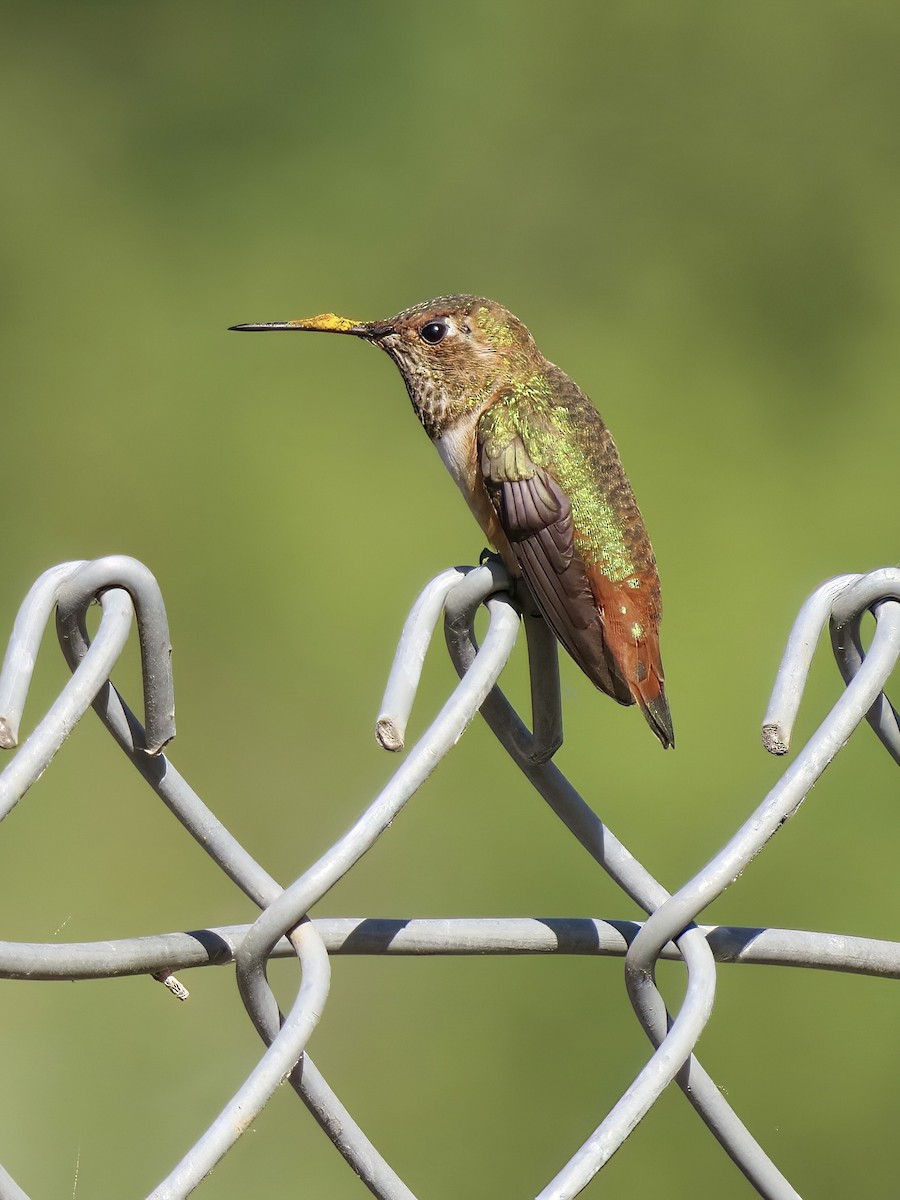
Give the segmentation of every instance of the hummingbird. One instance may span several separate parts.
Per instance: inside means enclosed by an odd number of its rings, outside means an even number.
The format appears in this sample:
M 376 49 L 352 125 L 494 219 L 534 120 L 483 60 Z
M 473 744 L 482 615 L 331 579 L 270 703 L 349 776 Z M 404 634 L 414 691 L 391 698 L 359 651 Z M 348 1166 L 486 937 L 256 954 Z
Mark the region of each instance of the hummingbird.
M 674 746 L 673 726 L 665 691 L 659 643 L 661 600 L 657 566 L 646 528 L 611 434 L 595 407 L 573 380 L 541 354 L 527 326 L 500 304 L 480 296 L 452 295 L 425 301 L 384 320 L 363 322 L 327 313 L 304 319 L 232 326 L 237 331 L 316 331 L 352 335 L 383 349 L 399 368 L 415 412 L 482 529 L 515 579 L 523 576 L 540 611 L 562 645 L 595 686 L 624 706 L 636 703 L 663 747 Z

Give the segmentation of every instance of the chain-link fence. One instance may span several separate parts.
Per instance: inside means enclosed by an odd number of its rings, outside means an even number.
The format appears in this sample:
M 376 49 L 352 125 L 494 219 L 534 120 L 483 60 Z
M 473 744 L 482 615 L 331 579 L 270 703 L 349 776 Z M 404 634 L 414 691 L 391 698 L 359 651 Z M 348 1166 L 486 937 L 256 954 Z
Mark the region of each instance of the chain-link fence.
M 161 752 L 174 735 L 174 704 L 168 629 L 162 596 L 150 571 L 131 558 L 114 557 L 55 566 L 34 584 L 19 612 L 0 675 L 0 748 L 17 751 L 0 777 L 0 819 L 21 800 L 91 704 L 144 779 L 231 880 L 262 910 L 255 924 L 85 944 L 0 943 L 0 978 L 77 980 L 149 973 L 185 997 L 174 971 L 235 961 L 241 998 L 267 1049 L 236 1093 L 151 1196 L 154 1200 L 187 1196 L 252 1123 L 285 1078 L 371 1193 L 386 1200 L 409 1200 L 414 1195 L 363 1133 L 305 1051 L 327 1002 L 330 954 L 587 954 L 624 956 L 629 1000 L 654 1049 L 646 1064 L 594 1132 L 538 1195 L 538 1200 L 563 1200 L 577 1195 L 606 1163 L 671 1082 L 675 1081 L 724 1149 L 761 1195 L 778 1200 L 798 1195 L 742 1122 L 692 1052 L 714 1006 L 717 962 L 773 964 L 892 977 L 900 976 L 900 943 L 797 930 L 696 926 L 695 918 L 732 883 L 789 817 L 865 717 L 895 761 L 900 762 L 900 726 L 883 689 L 900 653 L 900 569 L 842 576 L 823 584 L 803 606 L 792 630 L 763 726 L 763 744 L 774 754 L 786 753 L 819 633 L 830 623 L 832 647 L 847 686 L 837 703 L 757 809 L 710 862 L 671 895 L 609 831 L 551 760 L 562 736 L 556 642 L 545 625 L 513 596 L 503 568 L 494 563 L 443 572 L 423 590 L 404 627 L 376 727 L 384 748 L 401 751 L 430 637 L 443 613 L 448 648 L 461 682 L 387 785 L 346 834 L 289 886 L 283 889 L 226 829 Z M 648 918 L 644 923 L 571 919 L 309 920 L 306 914 L 362 857 L 480 712 L 507 753 L 578 841 Z M 21 747 L 19 726 L 42 633 L 55 610 L 59 640 L 73 676 Z M 532 686 L 532 730 L 528 729 L 496 685 L 524 616 Z M 108 681 L 136 617 L 140 641 L 143 683 L 143 726 Z M 280 1013 L 265 972 L 273 955 L 298 957 L 302 980 L 287 1015 Z M 680 1011 L 670 1015 L 654 981 L 654 965 L 662 957 L 683 961 L 688 983 Z M 25 1200 L 27 1193 L 0 1166 L 0 1200 Z M 479 605 L 487 607 L 490 623 L 479 647 L 472 627 Z M 876 618 L 875 636 L 864 652 L 859 625 L 868 611 Z M 96 600 L 103 611 L 95 636 L 88 637 L 85 614 Z

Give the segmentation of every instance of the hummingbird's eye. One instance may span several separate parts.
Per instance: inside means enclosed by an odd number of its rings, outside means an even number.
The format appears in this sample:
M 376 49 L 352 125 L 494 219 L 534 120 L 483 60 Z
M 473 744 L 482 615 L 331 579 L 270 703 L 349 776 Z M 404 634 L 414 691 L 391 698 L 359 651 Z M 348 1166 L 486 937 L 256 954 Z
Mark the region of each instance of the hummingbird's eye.
M 447 335 L 450 331 L 450 326 L 448 322 L 444 320 L 435 320 L 427 323 L 420 329 L 419 335 L 422 340 L 431 345 L 435 345 L 441 342 Z

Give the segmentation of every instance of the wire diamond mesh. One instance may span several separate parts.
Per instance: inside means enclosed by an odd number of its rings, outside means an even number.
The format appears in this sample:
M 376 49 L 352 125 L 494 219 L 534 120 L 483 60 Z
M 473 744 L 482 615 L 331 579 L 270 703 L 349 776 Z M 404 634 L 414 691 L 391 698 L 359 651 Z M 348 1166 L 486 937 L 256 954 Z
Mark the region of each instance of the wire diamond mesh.
M 160 590 L 148 568 L 128 557 L 112 557 L 51 567 L 33 586 L 19 611 L 0 675 L 0 748 L 16 751 L 0 777 L 0 820 L 23 798 L 91 704 L 137 770 L 219 867 L 262 911 L 254 924 L 85 944 L 0 942 L 0 978 L 77 980 L 149 973 L 184 1000 L 187 991 L 174 972 L 234 961 L 240 995 L 266 1049 L 237 1091 L 150 1197 L 183 1197 L 194 1189 L 255 1120 L 285 1078 L 371 1193 L 389 1200 L 414 1196 L 348 1112 L 305 1050 L 328 1002 L 331 954 L 411 955 L 560 953 L 625 956 L 625 985 L 635 1013 L 653 1048 L 647 1062 L 596 1129 L 537 1195 L 539 1200 L 573 1198 L 588 1185 L 671 1083 L 675 1081 L 717 1140 L 760 1194 L 775 1200 L 798 1196 L 692 1053 L 714 1007 L 717 962 L 809 967 L 895 978 L 900 974 L 900 943 L 796 930 L 697 926 L 697 916 L 731 884 L 792 814 L 862 720 L 867 719 L 890 755 L 900 763 L 900 726 L 883 689 L 900 653 L 900 569 L 841 576 L 822 585 L 803 606 L 791 632 L 763 726 L 763 743 L 771 753 L 786 754 L 819 634 L 826 624 L 847 689 L 774 787 L 723 848 L 674 894 L 669 894 L 611 833 L 551 760 L 562 739 L 556 642 L 541 620 L 512 595 L 504 569 L 495 563 L 442 572 L 421 593 L 403 629 L 375 732 L 385 749 L 401 751 L 431 634 L 443 614 L 448 651 L 461 680 L 439 714 L 356 824 L 286 888 L 282 888 L 219 821 L 162 752 L 174 735 L 174 699 L 167 618 Z M 309 920 L 306 914 L 365 854 L 461 736 L 479 710 L 501 745 L 581 845 L 648 918 L 644 923 L 579 919 Z M 42 634 L 55 610 L 58 637 L 73 676 L 21 746 L 19 727 Z M 496 685 L 524 617 L 532 686 L 532 729 L 528 729 Z M 143 726 L 108 681 L 136 619 L 141 651 L 144 721 Z M 289 1012 L 281 1014 L 267 978 L 266 965 L 273 956 L 297 957 L 302 979 Z M 681 1009 L 669 1014 L 653 976 L 658 959 L 682 960 L 688 981 Z M 0 1200 L 23 1200 L 28 1193 L 0 1166 Z M 875 636 L 864 652 L 859 625 L 868 611 L 876 618 Z M 490 620 L 481 646 L 474 635 L 475 612 L 484 604 Z M 103 609 L 96 635 L 89 639 L 85 613 L 94 601 Z

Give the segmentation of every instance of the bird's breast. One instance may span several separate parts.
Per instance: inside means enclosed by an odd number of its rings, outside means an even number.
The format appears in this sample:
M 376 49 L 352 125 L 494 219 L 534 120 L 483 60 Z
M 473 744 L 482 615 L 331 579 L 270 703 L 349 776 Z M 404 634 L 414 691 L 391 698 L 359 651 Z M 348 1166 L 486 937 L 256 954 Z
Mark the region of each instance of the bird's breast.
M 433 441 L 446 468 L 465 495 L 475 488 L 477 467 L 476 434 L 476 418 L 458 421 Z
M 484 485 L 478 457 L 476 430 L 478 415 L 463 417 L 434 439 L 434 444 L 445 466 L 459 488 L 482 529 L 503 558 L 508 568 L 516 575 L 520 573 L 515 556 L 503 531 Z

